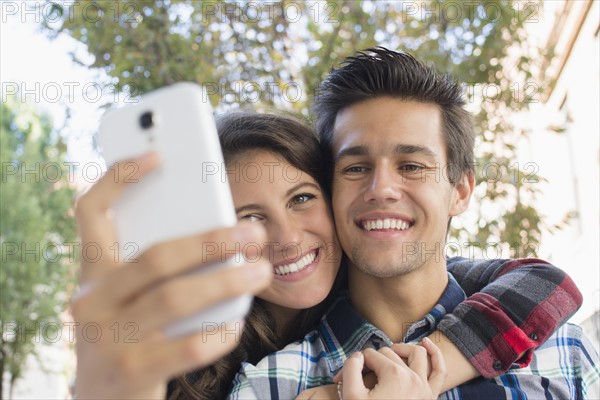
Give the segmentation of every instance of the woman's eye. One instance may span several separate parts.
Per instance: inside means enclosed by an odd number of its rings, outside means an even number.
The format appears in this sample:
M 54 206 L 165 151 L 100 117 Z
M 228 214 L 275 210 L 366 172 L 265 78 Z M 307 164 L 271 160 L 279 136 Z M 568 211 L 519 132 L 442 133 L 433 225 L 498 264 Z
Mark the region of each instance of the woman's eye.
M 250 214 L 242 216 L 239 219 L 251 222 L 257 222 L 262 220 L 262 218 L 257 215 L 253 214 Z
M 304 203 L 314 198 L 315 198 L 315 196 L 311 194 L 305 193 L 304 194 L 300 194 L 295 196 L 291 199 L 290 204 L 293 205 Z

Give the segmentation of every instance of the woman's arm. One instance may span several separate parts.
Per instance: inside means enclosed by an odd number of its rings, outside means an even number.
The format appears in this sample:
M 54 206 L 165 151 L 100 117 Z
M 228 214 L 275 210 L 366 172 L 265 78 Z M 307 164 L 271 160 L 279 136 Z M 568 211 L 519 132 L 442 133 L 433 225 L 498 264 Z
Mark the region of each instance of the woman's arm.
M 574 314 L 582 303 L 582 296 L 572 280 L 564 271 L 544 261 L 536 259 L 490 260 L 474 260 L 462 258 L 450 258 L 447 263 L 448 269 L 469 297 L 443 318 L 432 338 L 440 348 L 449 366 L 448 389 L 464 382 L 476 372 L 487 378 L 495 377 L 505 372 L 514 362 L 522 367 L 529 364 L 533 351 Z

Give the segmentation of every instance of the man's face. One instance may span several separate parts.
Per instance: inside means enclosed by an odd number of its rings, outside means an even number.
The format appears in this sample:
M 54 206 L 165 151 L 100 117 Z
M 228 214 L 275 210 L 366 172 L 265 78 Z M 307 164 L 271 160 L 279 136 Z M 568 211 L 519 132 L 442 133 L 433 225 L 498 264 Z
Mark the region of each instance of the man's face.
M 472 189 L 472 180 L 464 176 L 456 186 L 451 185 L 443 168 L 447 165 L 446 148 L 443 136 L 441 114 L 437 105 L 384 97 L 357 103 L 339 112 L 334 126 L 333 153 L 335 164 L 333 187 L 333 211 L 340 242 L 354 265 L 367 274 L 379 277 L 388 277 L 406 274 L 425 264 L 439 263 L 442 258 L 448 219 L 466 209 Z

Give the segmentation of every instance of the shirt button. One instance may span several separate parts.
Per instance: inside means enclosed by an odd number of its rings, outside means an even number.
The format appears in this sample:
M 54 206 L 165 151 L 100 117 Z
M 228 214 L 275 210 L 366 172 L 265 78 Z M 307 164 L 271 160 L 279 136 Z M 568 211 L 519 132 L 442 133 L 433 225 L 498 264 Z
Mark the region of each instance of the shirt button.
M 497 371 L 502 370 L 502 368 L 503 366 L 501 361 L 499 360 L 495 360 L 493 364 L 493 369 Z
M 538 337 L 536 333 L 531 333 L 529 336 L 533 341 L 537 341 L 538 339 Z

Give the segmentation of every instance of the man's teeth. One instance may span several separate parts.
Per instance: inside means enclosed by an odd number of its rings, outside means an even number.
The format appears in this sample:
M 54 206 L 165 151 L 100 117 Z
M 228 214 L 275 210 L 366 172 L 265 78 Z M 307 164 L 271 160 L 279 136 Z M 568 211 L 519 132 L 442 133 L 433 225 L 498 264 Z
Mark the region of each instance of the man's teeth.
M 309 265 L 315 260 L 317 253 L 318 252 L 314 251 L 301 258 L 301 259 L 294 263 L 279 266 L 275 268 L 275 273 L 278 275 L 286 275 L 290 273 L 297 272 L 302 270 Z
M 409 228 L 409 223 L 399 219 L 385 218 L 387 219 L 368 220 L 362 222 L 363 229 L 369 231 L 377 229 L 388 229 L 405 230 Z

